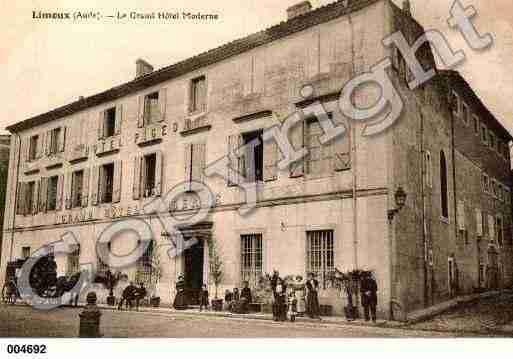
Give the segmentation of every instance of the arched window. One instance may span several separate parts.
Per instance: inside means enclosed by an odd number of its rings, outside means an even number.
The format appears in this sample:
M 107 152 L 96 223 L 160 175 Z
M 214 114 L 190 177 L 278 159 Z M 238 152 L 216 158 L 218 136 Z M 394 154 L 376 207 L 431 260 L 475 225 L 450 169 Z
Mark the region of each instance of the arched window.
M 448 218 L 448 204 L 447 181 L 447 168 L 446 159 L 443 149 L 440 153 L 440 182 L 441 204 L 441 208 L 443 218 Z

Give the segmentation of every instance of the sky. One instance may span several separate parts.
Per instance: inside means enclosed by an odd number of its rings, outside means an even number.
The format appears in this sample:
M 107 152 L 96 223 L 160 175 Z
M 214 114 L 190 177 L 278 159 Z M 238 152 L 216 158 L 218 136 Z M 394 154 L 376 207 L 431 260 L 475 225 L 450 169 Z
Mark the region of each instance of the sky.
M 195 0 L 109 0 L 55 0 L 51 2 L 40 0 L 0 0 L 0 83 L 0 133 L 7 126 L 74 101 L 80 96 L 89 96 L 133 79 L 135 74 L 135 60 L 142 57 L 158 69 L 236 39 L 264 29 L 286 19 L 286 8 L 301 0 L 221 0 L 217 1 Z M 435 29 L 445 34 L 453 49 L 464 51 L 468 60 L 454 69 L 460 71 L 482 100 L 509 131 L 513 133 L 513 4 L 510 0 L 460 0 L 464 6 L 474 6 L 478 14 L 473 21 L 479 32 L 492 34 L 495 43 L 488 50 L 477 52 L 470 49 L 459 32 L 448 27 L 447 20 L 453 0 L 411 0 L 413 16 L 427 29 Z M 134 21 L 116 24 L 111 20 L 91 20 L 80 23 L 64 21 L 43 21 L 32 18 L 32 11 L 95 11 L 115 15 L 117 11 L 151 12 L 156 11 L 184 11 L 220 14 L 220 20 L 212 22 L 178 22 Z M 311 0 L 314 7 L 330 3 L 334 0 Z M 399 6 L 403 0 L 394 0 Z

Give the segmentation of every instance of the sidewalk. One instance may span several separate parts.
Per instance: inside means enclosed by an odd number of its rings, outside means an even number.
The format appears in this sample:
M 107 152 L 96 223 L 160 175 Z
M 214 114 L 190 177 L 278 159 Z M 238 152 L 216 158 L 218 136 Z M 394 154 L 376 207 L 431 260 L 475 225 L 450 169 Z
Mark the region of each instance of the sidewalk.
M 254 320 L 263 320 L 272 321 L 273 319 L 272 314 L 262 313 L 236 314 L 230 312 L 222 311 L 218 312 L 209 310 L 200 312 L 198 307 L 185 310 L 179 310 L 169 307 L 160 307 L 156 308 L 150 307 L 140 307 L 138 312 L 144 313 L 183 314 L 194 316 L 215 317 Z M 306 317 L 296 317 L 296 322 L 303 323 L 342 325 L 367 326 L 387 328 L 402 328 L 406 323 L 397 322 L 395 321 L 379 320 L 375 323 L 370 322 L 360 319 L 352 321 L 348 321 L 344 317 L 336 316 L 324 317 L 320 320 Z M 104 304 L 97 305 L 102 309 L 111 310 L 117 310 L 117 307 L 108 306 Z

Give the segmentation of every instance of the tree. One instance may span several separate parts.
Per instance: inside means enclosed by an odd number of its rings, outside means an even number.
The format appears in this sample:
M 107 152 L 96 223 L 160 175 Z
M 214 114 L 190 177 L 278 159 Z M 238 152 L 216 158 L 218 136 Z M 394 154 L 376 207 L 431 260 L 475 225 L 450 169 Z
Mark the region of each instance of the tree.
M 207 241 L 209 253 L 210 275 L 213 281 L 215 288 L 215 299 L 218 299 L 218 287 L 222 280 L 223 276 L 223 263 L 221 258 L 219 255 L 217 246 L 211 237 Z

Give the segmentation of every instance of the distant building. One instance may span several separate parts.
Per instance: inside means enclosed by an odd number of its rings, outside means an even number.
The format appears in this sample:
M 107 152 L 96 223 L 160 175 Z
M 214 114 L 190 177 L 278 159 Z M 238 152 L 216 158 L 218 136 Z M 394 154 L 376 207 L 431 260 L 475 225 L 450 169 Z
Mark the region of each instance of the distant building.
M 6 194 L 9 163 L 10 135 L 0 135 L 0 230 L 0 264 L 2 260 L 2 242 L 4 234 L 3 231 L 4 215 Z
M 397 49 L 385 47 L 381 39 L 400 29 L 412 44 L 425 30 L 404 10 L 387 0 L 343 0 L 313 10 L 307 1 L 288 10 L 288 20 L 268 29 L 156 71 L 144 60 L 137 61 L 137 77 L 132 81 L 10 126 L 8 130 L 21 136 L 21 148 L 15 140 L 12 147 L 4 233 L 14 240 L 3 241 L 2 272 L 6 261 L 25 256 L 71 231 L 80 240 L 80 248 L 72 254 L 55 256 L 60 274 L 76 271 L 79 263 L 93 263 L 99 272 L 110 266 L 96 256 L 96 240 L 105 228 L 120 219 L 141 218 L 149 222 L 154 241 L 136 266 L 124 270 L 132 280 L 147 281 L 152 275 L 151 263 L 152 251 L 160 253 L 162 275 L 158 290 L 163 303 L 173 302 L 177 275 L 184 274 L 187 293 L 193 303 L 202 283 L 210 284 L 208 242 L 215 241 L 223 262 L 224 275 L 219 291 L 239 286 L 244 279 L 254 285 L 263 274 L 278 269 L 283 276 L 314 272 L 321 284 L 319 301 L 341 315 L 345 302 L 327 280 L 335 268 L 346 271 L 356 268 L 375 270 L 379 291 L 379 313 L 383 317 L 405 318 L 406 314 L 462 294 L 513 285 L 510 153 L 507 147 L 513 138 L 456 71 L 438 71 L 434 79 L 411 92 L 406 84 L 410 73 Z M 246 198 L 237 185 L 239 178 L 208 178 L 202 173 L 205 166 L 225 156 L 240 145 L 262 137 L 262 131 L 316 100 L 323 104 L 336 123 L 346 122 L 337 105 L 342 86 L 352 77 L 366 71 L 387 56 L 393 60 L 389 73 L 406 106 L 396 124 L 382 134 L 370 137 L 362 136 L 363 123 L 352 121 L 350 135 L 322 145 L 319 122 L 309 117 L 292 129 L 289 137 L 296 148 L 307 147 L 309 154 L 304 162 L 287 169 L 278 169 L 279 150 L 273 141 L 261 143 L 253 152 L 232 155 L 232 165 L 259 187 L 256 212 L 242 217 L 238 212 Z M 144 205 L 173 189 L 177 184 L 203 180 L 216 195 L 215 205 L 203 222 L 181 227 L 184 236 L 195 245 L 174 257 L 167 256 L 168 235 L 159 218 L 144 211 Z M 196 195 L 187 193 L 159 213 L 165 217 L 187 217 L 199 207 Z M 128 232 L 110 243 L 113 253 L 127 252 L 135 241 Z M 424 66 L 436 68 L 431 48 L 426 43 L 417 53 Z M 314 87 L 313 96 L 305 101 L 299 90 L 308 83 Z M 407 194 L 405 206 L 396 212 L 399 187 Z

